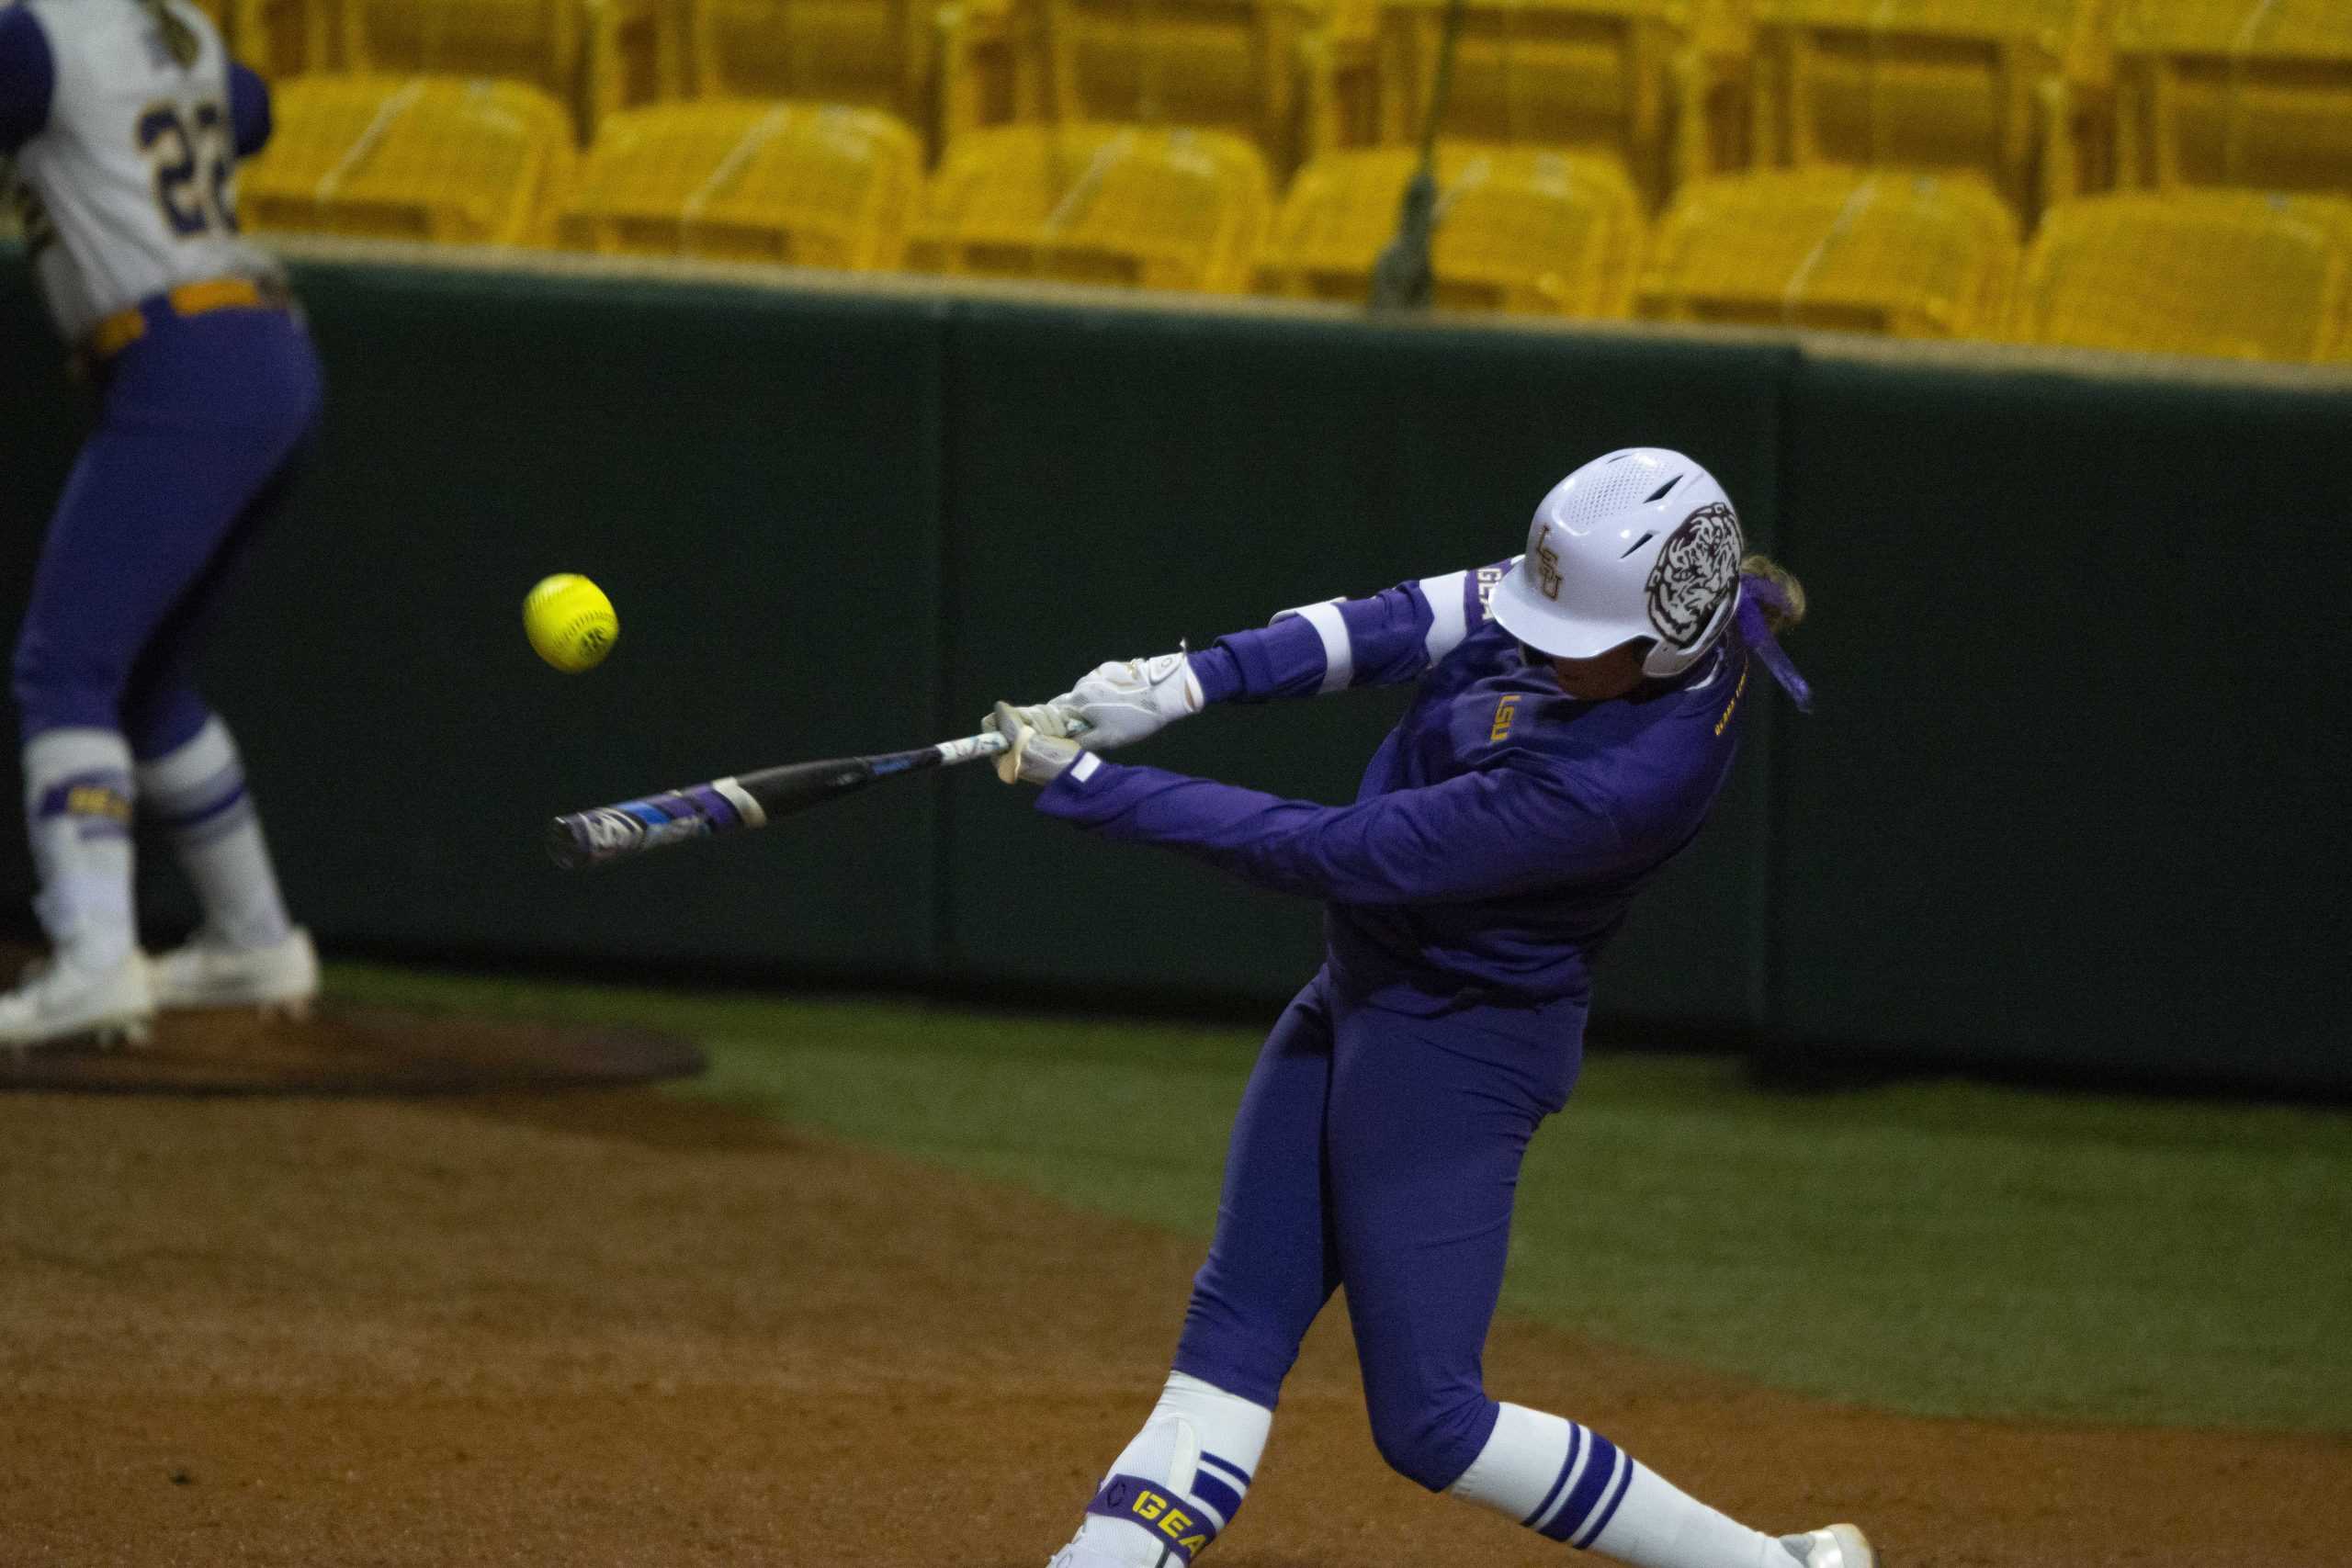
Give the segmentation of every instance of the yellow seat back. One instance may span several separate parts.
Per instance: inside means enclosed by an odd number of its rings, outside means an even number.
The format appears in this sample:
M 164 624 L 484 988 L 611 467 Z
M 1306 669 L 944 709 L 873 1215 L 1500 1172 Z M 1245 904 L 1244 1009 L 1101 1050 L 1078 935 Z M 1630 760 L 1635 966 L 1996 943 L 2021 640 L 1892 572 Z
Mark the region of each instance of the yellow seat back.
M 578 86 L 586 30 L 584 0 L 345 0 L 348 61 L 355 71 L 377 73 L 422 73 L 512 79 L 529 83 L 560 102 L 570 103 Z
M 1826 169 L 1759 172 L 1699 182 L 1684 190 L 1655 231 L 1642 288 L 1643 312 L 1657 319 L 1869 332 L 1908 337 L 1994 336 L 2002 331 L 2019 255 L 2015 220 L 1987 185 L 1973 177 Z
M 2346 357 L 2352 346 L 2352 200 L 2219 190 L 2186 190 L 2168 193 L 2127 192 L 2065 204 L 2048 213 L 2030 252 L 2019 300 L 2018 335 L 2030 343 L 2304 363 Z
M 880 111 L 836 106 L 715 101 L 656 107 L 616 115 L 600 130 L 558 225 L 561 243 L 582 249 L 771 262 L 858 270 L 896 266 L 921 192 L 921 146 L 910 128 Z
M 338 0 L 231 0 L 212 10 L 229 15 L 232 47 L 235 56 L 271 80 L 340 67 L 343 62 L 345 23 Z
M 1442 144 L 1438 163 L 1438 218 L 1431 247 L 1436 302 L 1443 308 L 1521 311 L 1590 318 L 1620 318 L 1630 312 L 1644 224 L 1639 197 L 1616 160 L 1537 149 Z M 1300 171 L 1276 219 L 1260 278 L 1262 289 L 1293 296 L 1363 302 L 1368 296 L 1374 261 L 1394 235 L 1403 195 L 1419 160 L 1415 150 L 1396 147 L 1329 153 Z
M 1672 71 L 1693 27 L 1692 7 L 1679 0 L 1464 0 L 1442 130 L 1449 138 L 1494 143 L 1525 143 L 1616 155 L 1647 197 L 1657 202 L 1670 185 L 1674 131 Z M 1434 99 L 1447 0 L 1372 0 L 1373 48 L 1376 75 L 1376 141 L 1387 145 L 1418 144 Z
M 974 131 L 957 140 L 932 183 L 910 261 L 932 271 L 1214 292 L 1244 291 L 1271 214 L 1270 181 L 1262 160 L 1252 144 L 1224 133 L 1114 126 L 1012 126 Z
M 2022 213 L 2079 192 L 2085 177 L 2081 100 L 2105 78 L 2095 0 L 1756 0 L 1755 146 L 1760 164 L 1889 166 L 1976 172 Z
M 2215 184 L 2341 193 L 2352 190 L 2352 5 L 2343 0 L 2120 0 L 2115 27 L 2117 136 L 2120 184 L 2163 188 L 2183 184 Z
M 696 90 L 701 96 L 821 101 L 881 108 L 922 130 L 931 120 L 930 93 L 934 63 L 935 7 L 911 0 L 693 0 L 691 43 Z
M 276 132 L 263 154 L 240 166 L 240 211 L 254 227 L 389 238 L 497 243 L 528 243 L 541 236 L 545 214 L 568 180 L 572 157 L 571 120 L 560 104 L 526 84 L 431 77 L 307 76 L 282 85 L 277 89 Z
M 1043 0 L 1051 112 L 1060 120 L 1134 123 L 1227 130 L 1251 140 L 1275 169 L 1290 169 L 1297 160 L 1303 52 L 1306 38 L 1329 22 L 1332 0 Z

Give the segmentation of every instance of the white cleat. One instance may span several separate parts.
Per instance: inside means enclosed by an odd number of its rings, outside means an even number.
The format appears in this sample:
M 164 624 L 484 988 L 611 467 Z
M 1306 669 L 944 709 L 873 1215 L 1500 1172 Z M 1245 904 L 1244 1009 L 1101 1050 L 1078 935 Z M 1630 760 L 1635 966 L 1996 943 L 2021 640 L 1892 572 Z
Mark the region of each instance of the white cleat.
M 1802 1534 L 1781 1538 L 1781 1543 L 1803 1568 L 1878 1568 L 1878 1558 L 1861 1531 L 1851 1524 L 1839 1523 Z
M 110 968 L 93 971 L 61 956 L 30 964 L 17 988 L 0 997 L 0 1046 L 20 1054 L 36 1047 L 91 1038 L 102 1046 L 123 1043 L 144 1043 L 155 1010 L 144 960 L 134 951 Z
M 280 1014 L 299 1021 L 306 1017 L 320 990 L 320 970 L 314 948 L 307 931 L 297 927 L 277 944 L 261 948 L 238 948 L 202 930 L 186 944 L 149 961 L 154 1004 L 159 1009 L 256 1008 L 266 1014 Z

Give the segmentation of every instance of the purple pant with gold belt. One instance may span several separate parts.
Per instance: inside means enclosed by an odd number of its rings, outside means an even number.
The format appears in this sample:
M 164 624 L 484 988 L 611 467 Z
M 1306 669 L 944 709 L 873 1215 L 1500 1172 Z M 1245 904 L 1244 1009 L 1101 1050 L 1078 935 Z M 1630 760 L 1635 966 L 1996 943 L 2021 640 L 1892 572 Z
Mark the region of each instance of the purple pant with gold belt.
M 1271 1408 L 1307 1328 L 1336 1288 L 1345 1285 L 1375 1444 L 1392 1467 L 1431 1490 L 1442 1490 L 1471 1466 L 1492 1431 L 1498 1408 L 1483 1388 L 1482 1351 L 1501 1285 L 1521 1157 L 1537 1124 L 1566 1103 L 1580 1066 L 1585 1005 L 1570 1000 L 1533 1007 L 1465 1006 L 1417 1017 L 1343 997 L 1327 970 L 1299 992 L 1268 1038 L 1247 1089 L 1230 1144 L 1215 1241 L 1197 1279 L 1174 1367 Z
M 80 455 L 52 521 L 14 657 L 13 683 L 26 738 L 62 727 L 121 730 L 141 760 L 169 752 L 195 735 L 209 716 L 194 684 L 193 664 L 227 585 L 253 536 L 276 509 L 321 410 L 323 379 L 305 331 L 287 310 L 234 309 L 183 319 L 161 308 L 148 311 L 148 331 L 103 367 L 100 420 Z

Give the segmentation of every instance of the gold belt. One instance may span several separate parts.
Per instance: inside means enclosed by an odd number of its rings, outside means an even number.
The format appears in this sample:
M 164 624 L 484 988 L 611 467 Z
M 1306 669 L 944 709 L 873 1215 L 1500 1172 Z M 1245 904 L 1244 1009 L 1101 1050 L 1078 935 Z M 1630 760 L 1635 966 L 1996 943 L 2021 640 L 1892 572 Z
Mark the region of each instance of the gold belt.
M 284 309 L 290 299 L 283 285 L 236 277 L 225 277 L 186 284 L 172 289 L 155 300 L 130 307 L 100 321 L 85 340 L 85 353 L 92 361 L 107 361 L 141 339 L 148 331 L 148 310 L 158 305 L 185 319 L 232 309 Z

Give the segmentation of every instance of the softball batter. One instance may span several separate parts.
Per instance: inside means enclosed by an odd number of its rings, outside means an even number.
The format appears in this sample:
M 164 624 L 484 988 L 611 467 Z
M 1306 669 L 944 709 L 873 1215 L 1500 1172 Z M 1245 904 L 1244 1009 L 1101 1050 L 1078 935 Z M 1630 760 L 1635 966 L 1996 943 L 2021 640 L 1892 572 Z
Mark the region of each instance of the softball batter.
M 1769 1537 L 1691 1499 L 1588 1427 L 1487 1395 L 1481 1356 L 1503 1274 L 1515 1183 L 1529 1136 L 1566 1101 L 1578 1070 L 1593 962 L 1645 886 L 1698 833 L 1729 773 L 1760 662 L 1804 705 L 1807 693 L 1771 636 L 1803 615 L 1802 588 L 1745 546 L 1733 506 L 1711 475 L 1680 453 L 1637 447 L 1581 467 L 1544 498 L 1517 561 L 1410 583 L 1368 599 L 1310 605 L 1198 652 L 1100 668 L 1051 704 L 996 709 L 1003 777 L 1044 785 L 1038 808 L 1114 839 L 1178 848 L 1262 886 L 1326 900 L 1328 960 L 1275 1025 L 1252 1074 L 1232 1136 L 1216 1233 L 1191 1301 L 1170 1377 L 1146 1426 L 1114 1462 L 1055 1568 L 1180 1568 L 1228 1527 L 1245 1499 L 1300 1339 L 1336 1288 L 1345 1285 L 1374 1436 L 1387 1462 L 1423 1486 L 1503 1512 L 1546 1537 L 1645 1568 L 1874 1568 L 1872 1551 L 1852 1525 Z M 1417 699 L 1373 758 L 1354 805 L 1330 808 L 1102 758 L 1202 707 L 1416 680 Z M 1081 743 L 1063 738 L 1074 718 L 1091 726 Z
M 0 9 L 0 135 L 36 277 L 60 333 L 99 393 L 99 414 L 53 516 L 13 665 L 40 915 L 54 956 L 0 1002 L 0 1043 L 21 1047 L 85 1035 L 138 1034 L 157 1006 L 247 1004 L 300 1009 L 317 989 L 317 964 L 307 936 L 288 921 L 232 739 L 195 688 L 192 664 L 240 554 L 277 504 L 321 410 L 322 372 L 274 262 L 239 239 L 233 184 L 237 158 L 257 152 L 270 134 L 270 95 L 257 75 L 229 60 L 213 23 L 185 0 L 27 0 Z M 148 964 L 137 947 L 130 832 L 134 802 L 166 828 L 202 901 L 204 926 L 189 946 Z

